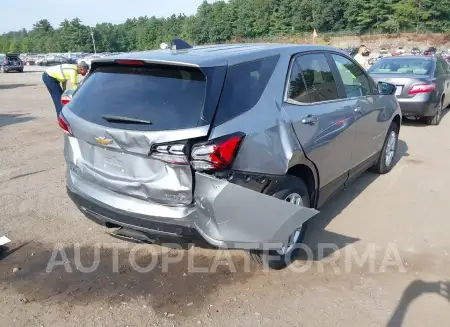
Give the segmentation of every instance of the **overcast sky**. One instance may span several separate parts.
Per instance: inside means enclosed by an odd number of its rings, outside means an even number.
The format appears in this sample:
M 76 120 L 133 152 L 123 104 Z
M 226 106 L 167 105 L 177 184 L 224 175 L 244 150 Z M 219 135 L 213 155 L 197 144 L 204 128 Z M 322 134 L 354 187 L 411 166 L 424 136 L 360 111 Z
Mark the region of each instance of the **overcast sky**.
M 204 0 L 90 0 L 23 0 L 21 1 L 7 1 L 1 5 L 0 33 L 23 29 L 21 28 L 31 29 L 33 24 L 41 19 L 48 19 L 53 26 L 57 27 L 62 20 L 79 17 L 85 25 L 94 25 L 101 22 L 122 23 L 128 18 L 143 16 L 167 17 L 173 14 L 191 14 L 195 13 L 197 8 Z M 209 3 L 214 1 L 208 0 Z

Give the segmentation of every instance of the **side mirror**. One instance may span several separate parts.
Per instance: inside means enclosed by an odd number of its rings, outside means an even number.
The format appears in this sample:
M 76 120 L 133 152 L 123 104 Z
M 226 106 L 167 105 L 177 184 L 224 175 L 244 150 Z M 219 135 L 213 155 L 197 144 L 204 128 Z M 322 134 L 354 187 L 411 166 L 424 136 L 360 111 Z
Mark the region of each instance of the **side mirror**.
M 392 84 L 384 82 L 379 82 L 377 86 L 378 90 L 378 93 L 381 95 L 390 95 L 395 94 L 396 90 L 396 86 Z

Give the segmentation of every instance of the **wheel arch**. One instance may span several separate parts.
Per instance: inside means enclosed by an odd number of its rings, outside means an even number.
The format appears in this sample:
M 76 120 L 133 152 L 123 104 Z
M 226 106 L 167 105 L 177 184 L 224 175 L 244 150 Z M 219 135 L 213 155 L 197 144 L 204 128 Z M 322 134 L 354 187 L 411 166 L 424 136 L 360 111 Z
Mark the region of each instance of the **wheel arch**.
M 396 114 L 393 119 L 392 122 L 396 123 L 399 131 L 400 131 L 401 125 L 401 118 L 399 114 Z
M 297 177 L 303 180 L 307 186 L 311 201 L 312 207 L 316 207 L 318 199 L 319 179 L 319 174 L 315 165 L 311 161 L 307 159 L 303 153 L 296 158 L 296 160 L 291 160 L 289 167 L 285 175 L 289 175 Z M 297 156 L 292 156 L 294 158 Z

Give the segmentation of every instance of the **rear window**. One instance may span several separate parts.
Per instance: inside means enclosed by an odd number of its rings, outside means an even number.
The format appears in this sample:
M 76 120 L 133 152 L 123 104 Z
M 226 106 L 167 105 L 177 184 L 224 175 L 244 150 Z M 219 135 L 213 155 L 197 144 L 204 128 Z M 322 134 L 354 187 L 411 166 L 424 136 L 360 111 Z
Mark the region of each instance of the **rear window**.
M 198 68 L 151 65 L 143 67 L 127 66 L 113 66 L 98 67 L 85 81 L 76 93 L 71 101 L 70 108 L 77 116 L 94 123 L 115 128 L 139 130 L 165 130 L 189 128 L 198 126 L 204 103 L 206 87 L 206 78 Z M 116 122 L 108 122 L 101 116 L 117 116 L 148 121 L 153 124 L 150 125 Z
M 227 73 L 220 101 L 214 122 L 217 125 L 229 120 L 251 109 L 257 104 L 265 89 L 278 61 L 279 56 L 277 55 L 232 66 L 229 67 Z
M 434 66 L 432 60 L 422 59 L 409 59 L 400 58 L 396 59 L 391 59 L 383 60 L 379 61 L 372 66 L 369 70 L 370 73 L 375 74 L 405 74 L 426 75 L 430 75 L 432 71 Z
M 8 55 L 6 56 L 8 60 L 17 61 L 21 60 L 20 59 L 18 56 L 14 55 Z

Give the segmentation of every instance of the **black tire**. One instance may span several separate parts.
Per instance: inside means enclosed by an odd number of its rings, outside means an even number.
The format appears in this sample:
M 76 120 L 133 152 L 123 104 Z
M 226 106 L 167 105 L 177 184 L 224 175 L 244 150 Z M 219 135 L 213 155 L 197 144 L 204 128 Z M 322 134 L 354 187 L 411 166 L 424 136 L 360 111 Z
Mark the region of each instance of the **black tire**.
M 437 113 L 433 116 L 429 116 L 425 117 L 426 124 L 429 125 L 435 125 L 435 126 L 439 125 L 441 120 L 443 108 L 443 103 L 444 99 L 441 99 Z
M 395 158 L 397 150 L 398 140 L 398 136 L 399 128 L 395 122 L 392 122 L 388 130 L 384 143 L 377 162 L 373 168 L 373 172 L 380 174 L 385 174 L 391 171 L 395 163 Z M 395 137 L 394 152 L 389 164 L 386 163 L 386 160 L 388 153 L 387 149 L 389 145 L 389 141 L 390 137 L 393 132 L 395 133 Z
M 259 265 L 267 267 L 274 270 L 278 270 L 286 268 L 289 263 L 290 263 L 297 252 L 295 246 L 292 250 L 283 255 L 274 250 L 267 251 L 259 250 L 252 250 L 248 252 L 252 260 Z M 309 193 L 305 183 L 300 179 L 290 175 L 287 180 L 280 185 L 268 195 L 270 195 L 282 200 L 286 200 L 288 196 L 295 193 L 301 196 L 304 207 L 311 207 L 311 201 Z M 303 224 L 297 242 L 300 243 L 304 240 L 307 224 Z

